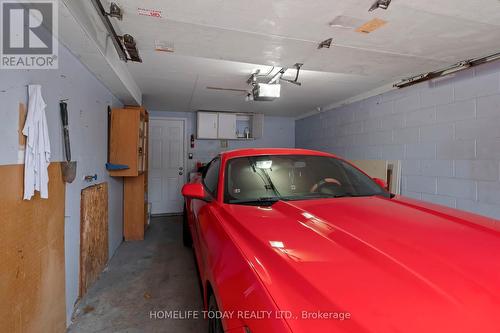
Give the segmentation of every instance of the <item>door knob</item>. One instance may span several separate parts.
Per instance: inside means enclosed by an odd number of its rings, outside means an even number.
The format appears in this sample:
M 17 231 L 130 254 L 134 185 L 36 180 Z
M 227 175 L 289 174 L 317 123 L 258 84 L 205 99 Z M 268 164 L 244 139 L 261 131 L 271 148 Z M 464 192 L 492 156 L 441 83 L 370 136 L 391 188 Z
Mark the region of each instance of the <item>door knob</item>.
M 183 168 L 184 167 L 179 167 L 179 171 L 180 169 L 182 172 Z
M 183 173 L 182 170 L 181 172 L 180 170 L 179 175 L 181 175 L 182 177 Z

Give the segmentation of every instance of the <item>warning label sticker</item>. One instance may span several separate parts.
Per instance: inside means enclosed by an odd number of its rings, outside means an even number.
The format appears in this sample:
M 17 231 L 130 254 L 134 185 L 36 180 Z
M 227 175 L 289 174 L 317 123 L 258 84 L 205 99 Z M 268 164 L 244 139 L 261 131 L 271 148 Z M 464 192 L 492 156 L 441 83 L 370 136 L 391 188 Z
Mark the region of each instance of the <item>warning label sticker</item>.
M 161 18 L 163 17 L 163 13 L 162 10 L 151 9 L 143 8 L 138 8 L 137 10 L 139 15 L 144 16 L 148 16 L 152 17 Z

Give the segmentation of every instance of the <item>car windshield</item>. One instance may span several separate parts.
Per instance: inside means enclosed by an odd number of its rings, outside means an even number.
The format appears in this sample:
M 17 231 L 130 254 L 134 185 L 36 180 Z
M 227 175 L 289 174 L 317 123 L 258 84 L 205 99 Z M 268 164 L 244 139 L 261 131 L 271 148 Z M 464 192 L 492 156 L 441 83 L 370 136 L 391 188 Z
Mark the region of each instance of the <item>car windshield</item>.
M 386 192 L 370 178 L 348 163 L 336 158 L 324 156 L 302 155 L 270 155 L 268 156 L 254 156 L 231 159 L 227 162 L 224 201 L 231 204 L 253 204 L 258 205 L 271 204 L 279 200 L 303 200 L 316 198 L 332 198 L 370 196 L 382 196 L 389 197 L 390 193 Z

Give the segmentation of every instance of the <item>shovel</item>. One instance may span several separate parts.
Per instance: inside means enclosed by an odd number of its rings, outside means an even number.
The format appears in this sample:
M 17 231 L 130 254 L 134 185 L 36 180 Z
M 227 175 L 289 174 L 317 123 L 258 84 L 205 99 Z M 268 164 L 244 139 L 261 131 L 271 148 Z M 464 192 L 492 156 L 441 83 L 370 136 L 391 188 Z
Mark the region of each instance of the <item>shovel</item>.
M 71 161 L 71 153 L 69 133 L 68 118 L 67 103 L 64 101 L 60 101 L 60 110 L 63 127 L 64 142 L 65 152 L 66 161 L 62 162 L 62 173 L 63 181 L 67 183 L 72 183 L 76 177 L 77 161 Z

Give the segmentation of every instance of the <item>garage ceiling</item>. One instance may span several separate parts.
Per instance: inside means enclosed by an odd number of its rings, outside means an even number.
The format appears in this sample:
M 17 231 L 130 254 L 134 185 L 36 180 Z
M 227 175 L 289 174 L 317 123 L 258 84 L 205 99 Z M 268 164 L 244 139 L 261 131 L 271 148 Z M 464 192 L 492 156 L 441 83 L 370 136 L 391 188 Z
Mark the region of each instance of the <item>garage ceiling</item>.
M 440 68 L 464 59 L 486 55 L 500 50 L 500 0 L 393 0 L 388 10 L 367 11 L 374 0 L 333 1 L 329 0 L 254 0 L 250 1 L 230 0 L 119 0 L 119 4 L 124 11 L 123 21 L 112 20 L 122 33 L 129 33 L 135 37 L 143 60 L 142 64 L 128 62 L 128 68 L 142 91 L 145 104 L 150 110 L 193 111 L 200 109 L 264 112 L 269 115 L 299 116 L 316 108 L 344 100 L 411 75 Z M 206 86 L 241 89 L 248 88 L 245 81 L 257 67 L 264 72 L 275 66 L 292 67 L 296 62 L 305 63 L 301 75 L 302 87 L 283 83 L 281 98 L 274 102 L 245 102 L 243 92 L 208 90 Z M 388 22 L 370 34 L 354 31 L 362 24 L 375 18 Z M 154 51 L 155 39 L 174 45 L 175 53 Z M 138 8 L 162 10 L 162 18 L 138 15 Z M 318 42 L 333 37 L 333 46 L 328 49 L 317 49 Z M 343 23 L 344 27 L 330 26 L 333 20 Z M 291 69 L 286 75 L 292 77 L 294 73 Z

